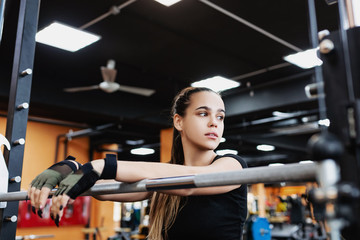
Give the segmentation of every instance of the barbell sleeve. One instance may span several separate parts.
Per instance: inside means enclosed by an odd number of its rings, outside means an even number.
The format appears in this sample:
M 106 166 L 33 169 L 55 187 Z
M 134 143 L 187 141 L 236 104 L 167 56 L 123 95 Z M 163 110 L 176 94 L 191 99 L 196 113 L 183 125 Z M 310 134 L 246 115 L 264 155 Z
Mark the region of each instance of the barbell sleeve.
M 242 170 L 201 174 L 174 177 L 170 177 L 153 179 L 145 179 L 137 182 L 131 183 L 114 182 L 108 183 L 100 183 L 96 184 L 81 196 L 91 196 L 108 194 L 123 193 L 140 192 L 164 190 L 174 189 L 193 188 L 232 185 L 264 183 L 289 182 L 308 181 L 316 181 L 321 163 L 308 163 L 306 164 L 288 164 L 280 166 L 268 167 L 259 167 L 247 168 Z M 14 201 L 27 200 L 27 191 L 20 191 L 18 192 L 0 193 L 0 202 Z M 50 197 L 57 190 L 53 189 L 50 193 Z

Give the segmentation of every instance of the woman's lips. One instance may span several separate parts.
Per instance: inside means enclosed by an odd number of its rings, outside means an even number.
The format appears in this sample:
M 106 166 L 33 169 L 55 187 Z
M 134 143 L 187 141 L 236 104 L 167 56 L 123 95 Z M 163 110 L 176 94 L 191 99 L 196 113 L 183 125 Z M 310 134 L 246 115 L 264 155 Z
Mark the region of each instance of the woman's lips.
M 206 133 L 205 136 L 207 136 L 209 138 L 213 139 L 217 139 L 218 137 L 218 135 L 216 133 L 212 132 L 208 133 Z

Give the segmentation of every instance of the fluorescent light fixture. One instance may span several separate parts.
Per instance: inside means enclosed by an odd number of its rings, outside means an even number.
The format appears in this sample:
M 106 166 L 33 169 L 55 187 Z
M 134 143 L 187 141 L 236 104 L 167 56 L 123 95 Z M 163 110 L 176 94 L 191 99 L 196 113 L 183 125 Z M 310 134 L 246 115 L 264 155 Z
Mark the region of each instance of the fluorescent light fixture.
M 291 117 L 295 115 L 292 113 L 287 113 L 278 111 L 274 111 L 272 114 L 274 115 L 272 116 L 279 117 L 283 117 L 287 118 L 285 117 Z
M 138 155 L 149 155 L 154 153 L 155 151 L 154 149 L 148 148 L 136 148 L 131 150 L 131 154 Z
M 206 87 L 211 89 L 216 92 L 219 92 L 234 88 L 240 86 L 240 83 L 220 76 L 214 76 L 214 77 L 198 81 L 191 84 L 191 86 L 196 87 Z
M 284 60 L 288 61 L 290 63 L 298 66 L 304 69 L 312 68 L 313 67 L 322 65 L 323 62 L 317 57 L 317 52 L 319 48 L 313 48 L 315 49 L 310 49 L 305 51 L 292 54 L 289 55 L 284 57 Z
M 154 0 L 168 7 L 180 1 L 181 0 Z
M 328 127 L 330 126 L 330 120 L 328 119 L 321 119 L 323 120 L 319 120 L 318 123 L 320 125 Z
M 259 145 L 256 146 L 257 150 L 262 151 L 271 151 L 275 150 L 275 147 L 271 145 L 263 144 Z
M 309 122 L 310 118 L 309 120 L 309 117 L 302 117 L 301 120 L 304 124 L 305 123 Z
M 220 155 L 231 154 L 237 155 L 238 153 L 238 151 L 229 149 L 225 149 L 221 150 L 217 150 L 216 153 L 216 154 Z
M 285 164 L 282 163 L 272 163 L 267 166 L 272 167 L 282 166 Z
M 36 35 L 36 41 L 38 42 L 69 51 L 74 52 L 91 44 L 99 40 L 101 37 L 97 35 L 75 28 L 56 22 L 54 22 L 40 31 Z
M 126 140 L 126 144 L 131 145 L 140 145 L 145 143 L 145 140 L 141 139 L 137 140 Z
M 304 161 L 300 161 L 299 164 L 304 164 L 315 163 L 311 160 L 302 160 Z

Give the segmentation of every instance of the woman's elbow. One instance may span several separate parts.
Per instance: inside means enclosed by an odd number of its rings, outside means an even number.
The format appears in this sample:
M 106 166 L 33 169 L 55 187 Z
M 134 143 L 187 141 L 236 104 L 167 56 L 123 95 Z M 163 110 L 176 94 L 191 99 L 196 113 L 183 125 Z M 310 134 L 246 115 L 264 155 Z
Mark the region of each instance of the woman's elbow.
M 96 200 L 103 201 L 116 201 L 114 200 L 113 200 L 113 196 L 111 195 L 96 195 L 94 196 L 93 196 Z
M 103 197 L 101 196 L 103 195 L 98 195 L 96 196 L 92 196 L 97 200 L 104 201 Z
M 177 194 L 175 194 L 183 197 L 187 197 L 188 196 L 194 195 L 194 191 L 195 192 L 193 188 L 189 188 L 191 189 L 183 189 L 177 190 Z

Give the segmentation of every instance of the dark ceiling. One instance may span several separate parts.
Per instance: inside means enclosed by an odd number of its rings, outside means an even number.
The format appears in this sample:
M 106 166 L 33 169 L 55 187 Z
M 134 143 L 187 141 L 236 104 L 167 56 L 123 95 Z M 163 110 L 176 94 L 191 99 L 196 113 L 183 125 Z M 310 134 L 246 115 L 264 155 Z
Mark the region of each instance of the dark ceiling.
M 285 63 L 282 57 L 297 50 L 311 48 L 309 33 L 308 9 L 306 0 L 279 0 L 275 1 L 261 0 L 246 1 L 232 0 L 215 0 L 207 1 L 183 0 L 170 7 L 166 7 L 152 0 L 139 0 L 121 9 L 119 14 L 109 16 L 85 29 L 102 37 L 100 41 L 74 53 L 41 44 L 36 45 L 30 112 L 30 116 L 68 121 L 91 128 L 111 123 L 115 126 L 96 132 L 91 141 L 95 147 L 107 142 L 119 143 L 121 157 L 130 157 L 127 150 L 131 148 L 125 141 L 143 139 L 145 145 L 159 146 L 159 129 L 170 127 L 169 110 L 173 96 L 181 89 L 194 81 L 218 75 L 234 79 L 241 83 L 241 87 L 223 93 L 227 111 L 225 136 L 228 140 L 219 147 L 236 149 L 253 165 L 260 165 L 272 162 L 291 162 L 306 158 L 306 142 L 310 135 L 318 131 L 316 122 L 318 113 L 316 99 L 306 99 L 303 86 L 314 81 L 312 70 L 303 70 Z M 55 20 L 78 28 L 108 12 L 112 6 L 121 6 L 125 0 L 87 1 L 52 0 L 41 2 L 38 28 L 42 29 Z M 0 48 L 0 68 L 1 74 L 0 91 L 1 109 L 6 112 L 9 92 L 17 21 L 18 1 L 7 1 L 3 36 Z M 73 93 L 64 93 L 63 88 L 95 85 L 102 81 L 100 67 L 106 65 L 108 59 L 115 59 L 117 72 L 116 82 L 126 85 L 153 89 L 157 92 L 149 97 L 124 92 L 106 93 L 99 89 L 85 92 Z M 324 0 L 315 0 L 319 30 L 326 29 L 333 31 L 338 29 L 337 5 L 327 5 Z M 240 22 L 239 17 L 287 42 L 290 47 L 278 42 Z M 277 150 L 270 153 L 261 153 L 253 148 L 260 143 L 269 143 L 275 145 Z M 229 11 L 226 15 L 222 10 Z

